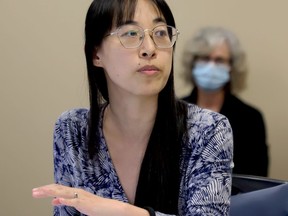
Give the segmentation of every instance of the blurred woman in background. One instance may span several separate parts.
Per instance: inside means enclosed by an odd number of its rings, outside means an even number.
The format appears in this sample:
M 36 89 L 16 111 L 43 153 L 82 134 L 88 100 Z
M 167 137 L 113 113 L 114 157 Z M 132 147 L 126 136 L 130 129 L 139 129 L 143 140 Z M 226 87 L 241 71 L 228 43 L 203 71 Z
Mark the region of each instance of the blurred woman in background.
M 243 101 L 232 93 L 236 93 L 245 87 L 245 79 L 247 72 L 246 56 L 244 51 L 241 46 L 239 41 L 235 34 L 228 30 L 220 27 L 204 27 L 197 32 L 187 44 L 184 54 L 184 63 L 187 70 L 186 79 L 194 85 L 191 94 L 183 98 L 187 102 L 196 104 L 201 107 L 209 109 L 220 113 L 226 116 L 229 120 L 232 127 L 234 140 L 234 168 L 233 173 L 254 175 L 261 176 L 268 176 L 268 149 L 266 141 L 266 131 L 263 117 L 259 110 Z

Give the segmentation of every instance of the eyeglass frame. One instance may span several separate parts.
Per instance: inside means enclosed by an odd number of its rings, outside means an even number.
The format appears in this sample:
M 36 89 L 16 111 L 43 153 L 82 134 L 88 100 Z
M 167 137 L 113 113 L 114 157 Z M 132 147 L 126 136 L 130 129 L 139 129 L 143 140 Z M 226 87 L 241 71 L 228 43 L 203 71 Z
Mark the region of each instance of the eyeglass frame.
M 178 29 L 172 26 L 165 24 L 158 25 L 154 27 L 151 29 L 144 29 L 140 26 L 135 24 L 125 24 L 120 26 L 119 26 L 116 30 L 106 35 L 105 37 L 116 35 L 120 42 L 123 47 L 127 49 L 132 49 L 139 48 L 142 44 L 145 38 L 145 32 L 147 31 L 152 32 L 149 35 L 153 42 L 156 47 L 160 49 L 167 49 L 172 48 L 175 44 L 178 38 L 178 36 L 180 33 Z M 137 27 L 140 28 L 143 33 L 143 38 L 137 46 L 133 47 L 126 47 L 122 42 L 118 34 L 121 27 L 125 26 L 128 25 L 132 25 Z M 176 37 L 174 42 L 168 47 L 159 47 L 154 40 L 153 33 L 151 37 L 151 34 L 156 28 L 160 26 L 163 26 L 171 28 L 176 30 L 176 34 L 173 34 L 172 37 L 174 36 Z
M 194 62 L 211 62 L 211 61 L 215 63 L 215 64 L 222 65 L 222 64 L 225 65 L 232 65 L 233 61 L 232 58 L 215 57 L 212 57 L 208 55 L 195 55 L 193 59 Z

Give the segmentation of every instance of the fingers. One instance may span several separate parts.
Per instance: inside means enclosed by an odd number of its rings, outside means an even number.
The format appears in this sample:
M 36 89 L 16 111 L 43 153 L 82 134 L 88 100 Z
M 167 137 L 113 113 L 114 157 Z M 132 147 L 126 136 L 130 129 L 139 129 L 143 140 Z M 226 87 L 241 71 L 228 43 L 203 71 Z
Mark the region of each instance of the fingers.
M 54 198 L 52 201 L 52 205 L 57 206 L 57 205 L 61 205 L 61 201 L 60 203 L 59 198 Z
M 57 198 L 56 198 L 54 200 L 53 198 L 52 204 L 55 205 L 62 205 L 76 207 L 79 202 L 79 200 L 74 198 L 74 199 Z
M 82 189 L 69 187 L 57 184 L 52 184 L 50 185 L 46 185 L 41 187 L 35 188 L 32 191 L 32 196 L 35 198 L 42 198 L 53 197 L 52 201 L 52 205 L 57 206 L 57 205 L 61 205 L 70 206 L 76 208 L 78 211 L 86 213 L 88 212 L 90 215 L 89 204 L 87 208 L 87 202 L 88 204 L 93 201 L 91 197 L 95 199 L 95 196 L 90 193 L 86 192 Z M 86 201 L 88 200 L 89 202 Z
M 38 198 L 53 197 L 53 193 L 52 188 L 54 187 L 52 183 L 51 185 L 48 185 L 37 188 L 32 189 L 32 195 L 34 198 Z
M 34 188 L 32 191 L 32 195 L 34 198 L 38 198 L 55 197 L 64 198 L 68 199 L 72 199 L 78 197 L 78 189 L 73 188 L 57 184 L 49 184 L 51 185 L 46 185 L 38 188 Z

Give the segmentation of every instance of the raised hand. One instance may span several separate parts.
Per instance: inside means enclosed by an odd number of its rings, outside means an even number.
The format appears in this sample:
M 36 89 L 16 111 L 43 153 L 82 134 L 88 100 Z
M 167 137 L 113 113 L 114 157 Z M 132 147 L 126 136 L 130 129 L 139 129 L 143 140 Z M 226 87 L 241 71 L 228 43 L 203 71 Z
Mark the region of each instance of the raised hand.
M 137 215 L 141 215 L 146 216 L 150 214 L 145 210 L 123 202 L 107 198 L 103 198 L 86 191 L 82 189 L 69 187 L 57 184 L 51 184 L 32 189 L 32 196 L 35 198 L 53 198 L 52 202 L 53 206 L 62 205 L 70 206 L 75 208 L 82 213 L 91 216 L 106 216 Z

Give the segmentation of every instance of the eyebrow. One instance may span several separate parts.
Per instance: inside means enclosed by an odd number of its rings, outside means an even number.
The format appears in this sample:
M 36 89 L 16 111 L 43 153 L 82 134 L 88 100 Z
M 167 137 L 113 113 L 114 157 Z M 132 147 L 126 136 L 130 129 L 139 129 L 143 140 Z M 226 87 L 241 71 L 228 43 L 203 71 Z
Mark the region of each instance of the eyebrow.
M 156 24 L 160 22 L 166 23 L 167 22 L 163 19 L 165 18 L 159 17 L 155 18 L 153 21 L 153 23 Z M 131 24 L 139 25 L 139 23 L 135 21 L 131 20 L 128 20 L 124 22 L 123 21 L 122 25 Z

